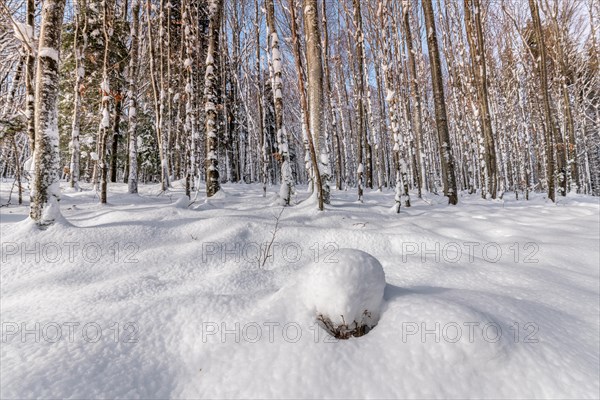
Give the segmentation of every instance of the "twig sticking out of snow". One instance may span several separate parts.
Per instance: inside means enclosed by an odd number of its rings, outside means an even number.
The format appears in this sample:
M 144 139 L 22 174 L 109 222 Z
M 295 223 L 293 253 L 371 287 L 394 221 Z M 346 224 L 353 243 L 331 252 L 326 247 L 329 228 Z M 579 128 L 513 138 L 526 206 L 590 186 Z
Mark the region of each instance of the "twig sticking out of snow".
M 271 240 L 265 248 L 258 260 L 259 268 L 263 268 L 266 262 L 271 256 L 271 249 L 276 237 L 276 235 L 279 229 L 279 223 L 282 215 L 286 207 L 282 207 L 279 213 L 275 218 L 275 225 L 273 230 L 271 231 L 272 235 Z

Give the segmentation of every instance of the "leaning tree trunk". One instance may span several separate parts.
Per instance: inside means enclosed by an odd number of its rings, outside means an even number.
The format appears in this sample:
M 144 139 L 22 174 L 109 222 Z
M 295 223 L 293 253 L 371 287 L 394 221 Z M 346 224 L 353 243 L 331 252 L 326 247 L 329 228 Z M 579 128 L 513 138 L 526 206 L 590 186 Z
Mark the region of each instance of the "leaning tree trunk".
M 220 186 L 217 153 L 218 149 L 217 126 L 218 122 L 217 115 L 218 84 L 217 79 L 215 58 L 218 51 L 220 24 L 223 3 L 222 0 L 209 0 L 209 30 L 208 47 L 206 60 L 205 87 L 204 93 L 205 103 L 206 157 L 205 161 L 206 177 L 206 187 L 207 197 L 212 197 L 220 190 Z
M 304 4 L 304 16 L 305 28 L 307 39 L 306 43 L 307 49 L 306 53 L 308 76 L 309 123 L 309 130 L 313 138 L 315 153 L 319 153 L 319 158 L 314 166 L 315 175 L 320 176 L 320 194 L 319 209 L 322 209 L 322 203 L 330 204 L 330 190 L 328 181 L 329 177 L 329 162 L 326 148 L 327 144 L 325 140 L 322 125 L 323 75 L 322 63 L 321 40 L 318 15 L 317 0 L 306 0 Z
M 39 39 L 36 91 L 35 96 L 35 132 L 34 173 L 31 197 L 30 217 L 40 227 L 52 224 L 60 215 L 60 209 L 58 203 L 60 197 L 59 174 L 59 152 L 58 111 L 57 107 L 59 87 L 59 51 L 61 42 L 62 24 L 65 0 L 46 0 L 43 5 L 41 27 Z
M 442 176 L 444 195 L 448 197 L 449 203 L 454 205 L 458 203 L 457 191 L 454 168 L 454 160 L 450 141 L 443 85 L 443 80 L 435 23 L 435 19 L 431 0 L 422 0 L 427 36 L 428 47 L 433 88 L 436 124 L 438 133 L 440 160 L 442 168 Z

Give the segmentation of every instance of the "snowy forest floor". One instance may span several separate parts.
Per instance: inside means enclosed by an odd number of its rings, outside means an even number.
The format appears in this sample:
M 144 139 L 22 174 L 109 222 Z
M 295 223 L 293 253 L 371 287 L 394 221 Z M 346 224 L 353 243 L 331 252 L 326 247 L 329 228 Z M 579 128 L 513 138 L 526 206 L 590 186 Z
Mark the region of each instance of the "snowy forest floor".
M 511 192 L 503 200 L 485 201 L 476 196 L 461 195 L 458 207 L 443 205 L 440 198 L 428 193 L 426 202 L 412 196 L 413 206 L 393 213 L 393 191 L 366 192 L 364 205 L 357 203 L 355 190 L 332 193 L 333 204 L 321 213 L 301 187 L 294 206 L 282 211 L 269 260 L 260 269 L 256 260 L 257 243 L 270 243 L 279 211 L 274 186 L 264 199 L 259 185 L 224 185 L 225 195 L 207 202 L 202 197 L 189 207 L 179 181 L 168 193 L 159 195 L 159 186 L 140 186 L 140 196 L 126 194 L 126 184 L 110 184 L 108 205 L 99 205 L 94 191 L 64 192 L 60 207 L 66 220 L 38 233 L 26 220 L 27 206 L 1 207 L 0 214 L 2 247 L 1 294 L 2 333 L 0 398 L 62 397 L 85 398 L 363 398 L 501 398 L 512 397 L 597 398 L 599 391 L 599 199 L 571 194 L 554 205 L 538 194 L 531 201 L 517 200 Z M 364 337 L 335 342 L 316 324 L 314 311 L 306 308 L 300 283 L 305 266 L 316 259 L 324 266 L 335 261 L 336 248 L 357 248 L 372 254 L 382 263 L 386 276 L 385 302 L 379 324 Z M 0 203 L 6 203 L 11 182 L 0 184 Z

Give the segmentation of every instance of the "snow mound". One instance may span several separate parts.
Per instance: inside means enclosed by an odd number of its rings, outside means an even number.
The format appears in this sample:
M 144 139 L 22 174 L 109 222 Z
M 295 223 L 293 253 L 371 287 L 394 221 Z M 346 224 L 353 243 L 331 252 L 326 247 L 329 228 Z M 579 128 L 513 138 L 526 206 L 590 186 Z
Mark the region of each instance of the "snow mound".
M 181 196 L 171 205 L 175 208 L 186 209 L 189 207 L 190 203 L 190 199 L 186 196 Z
M 302 290 L 302 296 L 306 305 L 314 312 L 319 322 L 333 335 L 340 338 L 347 338 L 352 335 L 359 336 L 367 332 L 376 325 L 379 319 L 386 283 L 383 269 L 378 260 L 369 254 L 359 250 L 351 249 L 340 249 L 336 253 L 309 266 Z

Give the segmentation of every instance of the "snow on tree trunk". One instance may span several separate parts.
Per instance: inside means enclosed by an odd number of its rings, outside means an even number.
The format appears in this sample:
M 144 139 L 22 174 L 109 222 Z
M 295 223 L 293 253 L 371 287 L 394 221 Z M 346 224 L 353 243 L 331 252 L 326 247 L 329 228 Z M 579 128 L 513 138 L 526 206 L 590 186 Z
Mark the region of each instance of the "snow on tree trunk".
M 58 109 L 59 77 L 59 52 L 61 40 L 63 13 L 65 5 L 65 0 L 46 0 L 43 5 L 38 54 L 38 63 L 36 75 L 35 111 L 35 151 L 33 157 L 35 165 L 32 186 L 30 217 L 40 226 L 50 225 L 61 215 L 58 203 L 60 199 L 59 173 L 59 154 Z
M 212 197 L 220 190 L 220 186 L 217 153 L 218 148 L 217 127 L 217 104 L 218 98 L 217 93 L 218 87 L 215 58 L 219 49 L 219 38 L 220 24 L 222 9 L 222 0 L 209 0 L 209 28 L 208 47 L 206 60 L 205 83 L 205 92 L 204 90 L 205 104 L 206 154 L 205 164 L 206 174 L 206 187 L 207 197 Z

